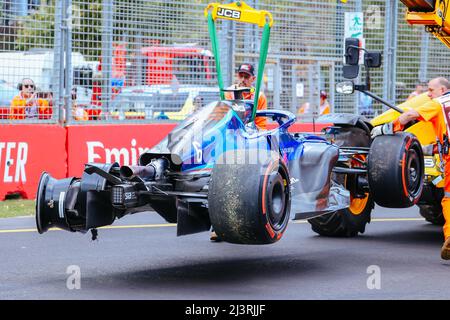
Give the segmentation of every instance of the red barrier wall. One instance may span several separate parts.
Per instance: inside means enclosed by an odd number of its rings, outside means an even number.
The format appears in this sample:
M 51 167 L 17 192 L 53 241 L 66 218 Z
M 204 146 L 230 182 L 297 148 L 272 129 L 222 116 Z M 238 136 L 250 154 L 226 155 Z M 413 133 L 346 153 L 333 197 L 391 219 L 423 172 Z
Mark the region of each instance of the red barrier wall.
M 2 125 L 0 128 L 0 200 L 4 200 L 6 195 L 12 193 L 19 193 L 25 198 L 34 199 L 39 179 L 42 171 L 47 171 L 54 177 L 60 179 L 66 177 L 67 171 L 66 144 L 66 134 L 64 128 L 56 125 Z
M 46 171 L 58 179 L 71 176 L 81 177 L 85 163 L 92 162 L 108 163 L 117 162 L 121 164 L 136 164 L 141 154 L 161 141 L 176 125 L 172 123 L 166 124 L 100 125 L 69 126 L 65 128 L 57 125 L 5 125 L 0 127 L 0 200 L 4 199 L 5 195 L 18 192 L 25 198 L 34 199 L 41 171 Z M 313 124 L 295 124 L 290 128 L 290 132 L 313 132 Z M 327 125 L 321 124 L 315 126 L 315 131 L 319 131 Z M 269 125 L 270 130 L 277 125 Z
M 155 124 L 137 125 L 110 125 L 88 126 L 73 126 L 67 127 L 67 139 L 68 143 L 67 147 L 68 159 L 68 175 L 80 177 L 83 171 L 85 163 L 92 162 L 108 163 L 117 162 L 121 164 L 137 164 L 140 154 L 160 142 L 175 126 L 175 124 Z

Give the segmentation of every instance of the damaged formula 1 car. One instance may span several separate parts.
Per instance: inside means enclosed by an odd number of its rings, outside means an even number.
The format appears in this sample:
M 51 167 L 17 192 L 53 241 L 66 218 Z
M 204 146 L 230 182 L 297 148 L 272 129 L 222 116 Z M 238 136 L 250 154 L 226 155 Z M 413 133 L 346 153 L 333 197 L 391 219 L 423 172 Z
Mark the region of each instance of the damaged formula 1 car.
M 45 233 L 51 226 L 74 232 L 84 232 L 112 224 L 115 220 L 130 214 L 154 210 L 168 222 L 177 224 L 177 236 L 210 230 L 211 225 L 222 240 L 238 244 L 271 244 L 281 239 L 290 219 L 311 219 L 348 209 L 354 199 L 363 199 L 369 192 L 375 200 L 384 198 L 393 187 L 406 190 L 407 195 L 399 196 L 395 203 L 399 207 L 410 207 L 420 195 L 423 182 L 423 157 L 420 145 L 413 135 L 396 135 L 391 142 L 375 140 L 370 148 L 340 147 L 320 136 L 287 132 L 296 119 L 292 113 L 279 110 L 256 111 L 256 106 L 261 78 L 258 78 L 254 100 L 243 100 L 243 92 L 248 93 L 252 88 L 223 89 L 220 79 L 220 67 L 218 67 L 219 86 L 221 90 L 221 100 L 211 103 L 186 119 L 155 147 L 141 155 L 138 166 L 120 166 L 116 164 L 88 163 L 81 178 L 54 179 L 47 172 L 42 174 L 37 192 L 36 221 L 39 233 Z M 211 11 L 207 14 L 212 28 L 218 12 L 239 11 L 244 14 L 229 19 L 264 22 L 265 30 L 270 30 L 272 20 L 269 13 L 252 9 L 242 2 L 229 5 L 212 4 L 208 7 Z M 347 233 L 360 232 L 367 222 L 365 218 L 360 221 L 342 219 L 338 225 Z M 255 128 L 254 117 L 264 117 L 277 123 L 277 128 L 265 131 Z M 268 43 L 262 42 L 259 69 L 263 70 Z M 387 186 L 382 178 L 393 173 L 395 186 Z M 386 160 L 385 148 L 388 143 L 393 154 Z M 213 47 L 217 62 L 218 53 L 213 37 Z M 225 100 L 225 92 L 233 97 Z
M 141 156 L 139 166 L 120 166 L 116 164 L 87 164 L 81 179 L 70 178 L 57 181 L 44 172 L 39 183 L 36 217 L 38 229 L 41 234 L 54 225 L 65 230 L 85 232 L 90 229 L 112 224 L 116 218 L 143 211 L 154 210 L 170 223 L 177 223 L 177 234 L 181 235 L 210 230 L 211 224 L 222 239 L 235 243 L 271 243 L 280 239 L 288 223 L 291 212 L 298 214 L 297 218 L 308 217 L 348 206 L 349 194 L 343 187 L 331 184 L 330 175 L 339 158 L 339 148 L 319 137 L 290 134 L 286 131 L 296 119 L 291 113 L 280 111 L 258 111 L 257 116 L 269 117 L 281 123 L 277 129 L 266 131 L 257 131 L 249 121 L 253 103 L 244 99 L 212 103 L 187 119 L 168 135 L 160 144 Z

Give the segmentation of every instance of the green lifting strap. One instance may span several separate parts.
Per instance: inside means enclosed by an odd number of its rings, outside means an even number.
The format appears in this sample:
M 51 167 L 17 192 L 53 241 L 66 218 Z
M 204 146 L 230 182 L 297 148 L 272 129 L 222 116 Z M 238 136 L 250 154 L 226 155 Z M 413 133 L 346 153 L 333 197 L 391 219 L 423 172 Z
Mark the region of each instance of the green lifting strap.
M 256 115 L 262 80 L 267 57 L 269 44 L 270 34 L 271 29 L 270 24 L 266 21 L 263 32 L 262 39 L 259 62 L 258 67 L 258 74 L 257 78 L 256 91 L 254 97 L 254 105 L 251 122 L 255 120 Z M 225 95 L 223 91 L 224 88 L 220 62 L 219 47 L 218 48 L 216 29 L 214 20 L 210 11 L 208 14 L 208 27 L 210 36 L 212 43 L 212 48 L 215 60 L 216 65 L 216 69 L 220 93 L 221 100 L 225 100 Z
M 254 105 L 252 117 L 252 122 L 255 119 L 257 110 L 259 97 L 260 93 L 261 84 L 263 77 L 265 65 L 267 57 L 269 44 L 270 34 L 270 26 L 267 22 L 264 27 L 264 31 L 263 31 L 261 47 L 259 63 L 258 68 L 258 74 L 257 78 L 256 91 L 254 97 Z
M 216 66 L 216 70 L 217 74 L 221 100 L 225 100 L 225 95 L 223 91 L 224 87 L 223 86 L 223 81 L 220 62 L 219 47 L 218 47 L 216 30 L 214 21 L 211 12 L 209 12 L 208 15 L 208 27 L 210 36 L 212 43 L 212 48 L 215 60 Z

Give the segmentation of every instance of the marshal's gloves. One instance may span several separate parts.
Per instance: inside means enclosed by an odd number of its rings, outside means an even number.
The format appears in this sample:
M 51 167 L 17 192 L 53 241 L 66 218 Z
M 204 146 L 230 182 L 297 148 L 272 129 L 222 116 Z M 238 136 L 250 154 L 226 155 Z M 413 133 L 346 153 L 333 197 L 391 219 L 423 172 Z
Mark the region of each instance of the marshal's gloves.
M 371 131 L 371 135 L 372 139 L 373 139 L 378 136 L 383 135 L 393 135 L 394 133 L 394 126 L 392 122 L 390 122 L 376 127 Z

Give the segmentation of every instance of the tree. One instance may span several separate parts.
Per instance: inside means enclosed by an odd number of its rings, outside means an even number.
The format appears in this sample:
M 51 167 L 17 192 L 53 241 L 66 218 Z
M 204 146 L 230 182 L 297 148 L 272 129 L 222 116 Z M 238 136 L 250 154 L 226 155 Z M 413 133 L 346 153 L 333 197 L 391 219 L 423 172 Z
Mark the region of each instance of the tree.
M 25 17 L 19 17 L 17 21 L 17 32 L 15 42 L 15 50 L 28 50 L 32 48 L 52 48 L 54 43 L 54 33 L 55 23 L 54 19 L 55 11 L 55 1 L 53 0 L 42 1 L 42 2 L 38 10 L 35 12 Z

